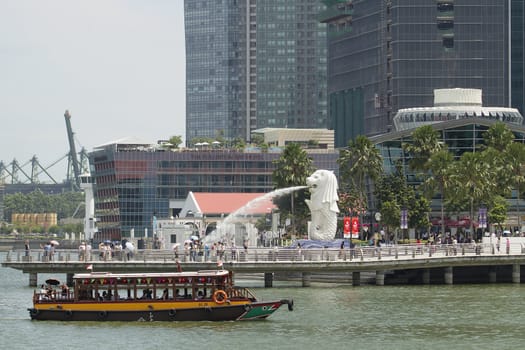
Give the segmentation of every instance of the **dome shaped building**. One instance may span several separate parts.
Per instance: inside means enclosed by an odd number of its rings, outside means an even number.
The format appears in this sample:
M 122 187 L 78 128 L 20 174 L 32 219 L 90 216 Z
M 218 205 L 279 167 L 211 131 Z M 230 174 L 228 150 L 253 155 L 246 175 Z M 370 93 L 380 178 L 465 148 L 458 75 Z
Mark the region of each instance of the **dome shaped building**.
M 513 133 L 515 142 L 525 143 L 525 128 L 523 124 L 523 117 L 516 108 L 483 106 L 482 99 L 482 91 L 478 89 L 464 89 L 456 88 L 434 90 L 434 107 L 419 107 L 400 109 L 393 119 L 395 131 L 369 138 L 380 151 L 383 158 L 384 170 L 387 174 L 395 172 L 396 166 L 401 165 L 409 185 L 416 186 L 422 181 L 408 166 L 410 157 L 403 149 L 403 143 L 412 143 L 412 134 L 418 128 L 425 125 L 431 125 L 433 129 L 437 131 L 441 141 L 457 160 L 466 152 L 473 152 L 483 149 L 484 143 L 483 134 L 495 123 L 504 123 Z M 525 202 L 522 198 L 518 199 L 514 190 L 513 195 L 509 200 L 508 212 L 509 216 L 508 224 L 521 231 L 522 227 L 516 213 L 525 212 Z M 440 210 L 442 200 L 438 194 L 432 199 L 431 208 L 435 217 Z M 369 198 L 373 198 L 371 193 Z

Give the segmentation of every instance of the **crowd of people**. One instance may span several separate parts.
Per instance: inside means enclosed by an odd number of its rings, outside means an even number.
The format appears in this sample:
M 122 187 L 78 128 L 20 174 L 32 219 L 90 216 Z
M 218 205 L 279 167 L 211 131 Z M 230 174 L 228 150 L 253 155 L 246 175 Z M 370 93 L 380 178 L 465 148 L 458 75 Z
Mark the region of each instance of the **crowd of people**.
M 241 252 L 234 242 L 226 243 L 221 241 L 212 243 L 204 243 L 197 239 L 192 239 L 184 242 L 182 249 L 179 244 L 175 244 L 173 248 L 176 258 L 184 257 L 184 261 L 200 261 L 221 260 L 219 261 L 228 260 L 235 261 L 248 254 L 248 245 L 245 241 Z

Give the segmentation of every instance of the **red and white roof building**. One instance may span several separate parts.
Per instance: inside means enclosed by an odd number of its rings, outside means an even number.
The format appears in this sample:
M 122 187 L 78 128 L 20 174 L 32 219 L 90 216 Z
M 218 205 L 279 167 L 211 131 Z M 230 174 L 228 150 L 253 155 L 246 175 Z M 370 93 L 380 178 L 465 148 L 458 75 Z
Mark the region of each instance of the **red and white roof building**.
M 239 193 L 195 192 L 190 191 L 182 208 L 180 213 L 180 217 L 208 218 L 206 219 L 225 217 L 234 212 L 240 209 L 249 203 L 266 194 L 264 193 Z M 247 209 L 246 213 L 256 216 L 268 215 L 275 207 L 270 197 L 254 204 Z

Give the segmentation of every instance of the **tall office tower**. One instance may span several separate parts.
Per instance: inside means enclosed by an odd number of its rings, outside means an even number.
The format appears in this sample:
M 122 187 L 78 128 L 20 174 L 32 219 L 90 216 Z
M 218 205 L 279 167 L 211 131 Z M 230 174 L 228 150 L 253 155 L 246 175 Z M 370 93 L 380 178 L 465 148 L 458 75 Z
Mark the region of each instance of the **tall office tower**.
M 362 134 L 370 136 L 384 133 L 394 130 L 392 120 L 398 109 L 433 105 L 433 89 L 446 88 L 477 88 L 483 91 L 484 105 L 497 106 L 514 106 L 523 111 L 523 1 L 497 0 L 324 0 L 327 8 L 320 16 L 321 21 L 328 24 L 328 84 L 329 120 L 335 131 L 335 147 L 347 146 L 348 140 Z M 515 34 L 517 42 L 510 46 L 511 32 Z M 521 68 L 521 78 L 510 79 L 511 74 L 517 74 Z M 509 20 L 511 14 L 517 26 L 511 26 Z M 511 54 L 516 64 L 510 70 Z
M 326 25 L 318 21 L 318 13 L 326 7 L 317 0 L 185 0 L 186 67 L 186 138 L 190 143 L 193 138 L 222 136 L 228 139 L 241 138 L 249 141 L 253 130 L 266 127 L 313 128 L 327 128 L 326 69 Z
M 525 5 L 523 0 L 511 0 L 511 54 L 511 106 L 520 110 L 521 114 L 525 116 Z

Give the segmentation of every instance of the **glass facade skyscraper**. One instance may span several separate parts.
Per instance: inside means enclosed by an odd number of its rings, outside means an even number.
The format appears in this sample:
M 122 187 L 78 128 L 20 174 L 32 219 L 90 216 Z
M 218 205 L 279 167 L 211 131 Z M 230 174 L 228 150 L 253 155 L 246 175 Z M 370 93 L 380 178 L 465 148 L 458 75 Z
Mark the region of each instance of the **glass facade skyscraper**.
M 512 107 L 518 108 L 523 116 L 525 113 L 525 4 L 523 0 L 511 0 L 512 4 L 511 11 L 511 80 L 511 103 Z
M 227 139 L 239 138 L 249 140 L 253 130 L 266 127 L 327 128 L 326 65 L 326 25 L 318 21 L 318 14 L 325 6 L 317 0 L 185 0 L 186 57 L 186 138 L 189 142 L 196 137 L 213 137 L 221 136 Z
M 360 134 L 371 136 L 393 131 L 392 119 L 398 110 L 415 106 L 432 106 L 433 90 L 443 88 L 477 88 L 483 91 L 484 105 L 497 106 L 511 106 L 511 97 L 513 106 L 523 111 L 523 2 L 507 0 L 406 0 L 386 1 L 348 0 L 327 0 L 327 11 L 321 13 L 320 20 L 328 24 L 329 49 L 328 68 L 329 119 L 334 130 L 336 147 L 345 146 L 349 140 Z M 510 36 L 511 28 L 514 35 L 511 48 Z M 509 24 L 510 13 L 513 19 L 512 28 Z M 510 72 L 511 54 L 513 64 Z

